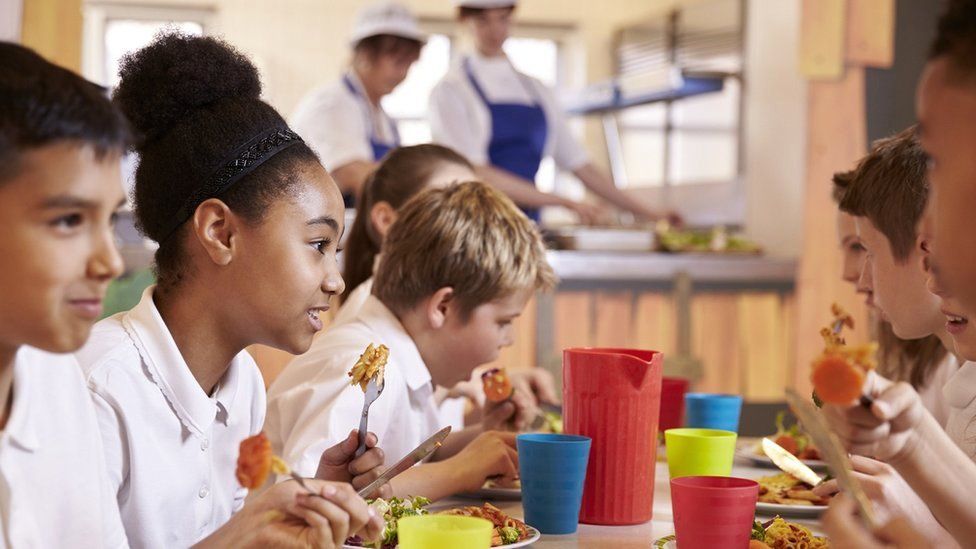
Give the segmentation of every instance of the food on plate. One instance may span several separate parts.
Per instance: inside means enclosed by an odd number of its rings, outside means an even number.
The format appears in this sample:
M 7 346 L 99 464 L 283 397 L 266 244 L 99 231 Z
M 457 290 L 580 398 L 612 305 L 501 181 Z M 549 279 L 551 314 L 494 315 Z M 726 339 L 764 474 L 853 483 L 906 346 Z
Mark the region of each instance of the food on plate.
M 805 526 L 787 521 L 778 516 L 773 519 L 764 523 L 758 521 L 754 523 L 749 549 L 828 549 L 832 546 L 827 538 L 816 536 Z
M 826 506 L 831 498 L 816 495 L 812 490 L 813 487 L 786 473 L 781 473 L 776 475 L 768 476 L 757 479 L 759 486 L 759 502 L 783 505 L 814 506 Z
M 384 519 L 385 524 L 381 538 L 373 542 L 367 542 L 358 536 L 354 536 L 346 540 L 345 545 L 378 549 L 396 549 L 398 542 L 398 535 L 397 522 L 401 517 L 430 514 L 426 508 L 431 503 L 429 499 L 421 496 L 408 497 L 404 498 L 392 497 L 388 500 L 380 498 L 369 500 L 369 506 L 380 516 Z
M 543 413 L 544 414 L 545 424 L 541 430 L 541 431 L 555 434 L 563 434 L 563 418 L 561 414 L 553 411 L 548 411 Z
M 378 385 L 382 384 L 385 370 L 389 355 L 389 348 L 381 344 L 377 347 L 370 343 L 356 363 L 348 373 L 351 378 L 351 385 L 359 385 L 364 393 L 371 378 L 376 377 Z
M 257 489 L 264 485 L 271 473 L 280 474 L 289 474 L 290 470 L 283 460 L 273 454 L 270 443 L 263 431 L 255 435 L 247 438 L 240 443 L 239 454 L 236 471 L 236 477 L 242 486 L 249 489 Z
M 834 319 L 831 325 L 822 329 L 821 334 L 825 343 L 824 351 L 813 363 L 811 378 L 814 387 L 815 401 L 837 404 L 848 404 L 857 400 L 861 396 L 863 384 L 868 372 L 876 366 L 875 356 L 877 349 L 877 343 L 871 343 L 855 346 L 847 346 L 841 332 L 844 327 L 853 328 L 854 324 L 852 317 L 836 303 L 831 308 Z
M 493 402 L 501 402 L 506 400 L 512 396 L 514 388 L 504 368 L 493 368 L 485 372 L 481 376 L 484 393 L 488 401 Z
M 799 423 L 794 423 L 788 427 L 785 426 L 786 411 L 778 413 L 775 421 L 777 432 L 769 437 L 773 441 L 784 449 L 802 460 L 820 460 L 821 456 L 819 451 L 815 446 L 809 436 L 801 430 Z M 757 444 L 755 448 L 755 453 L 760 456 L 765 456 L 761 444 Z
M 658 246 L 662 251 L 673 252 L 720 253 L 761 253 L 763 248 L 743 237 L 729 234 L 725 228 L 720 226 L 709 230 L 676 230 L 669 226 L 656 230 Z
M 484 503 L 481 507 L 473 506 L 463 507 L 444 511 L 438 514 L 451 515 L 470 516 L 489 520 L 495 526 L 492 538 L 492 547 L 515 543 L 529 538 L 530 534 L 525 523 L 506 514 L 498 508 L 489 503 Z

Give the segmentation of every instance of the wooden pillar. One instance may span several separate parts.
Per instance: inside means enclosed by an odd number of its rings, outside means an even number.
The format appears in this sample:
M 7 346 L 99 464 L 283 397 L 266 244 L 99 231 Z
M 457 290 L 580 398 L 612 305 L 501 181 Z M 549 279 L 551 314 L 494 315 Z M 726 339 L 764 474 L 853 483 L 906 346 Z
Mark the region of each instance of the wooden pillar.
M 31 48 L 50 61 L 79 73 L 81 69 L 82 35 L 83 16 L 82 11 L 82 0 L 24 0 L 21 39 L 23 45 Z
M 810 363 L 823 349 L 819 329 L 830 321 L 830 303 L 838 302 L 855 316 L 857 327 L 853 336 L 848 338 L 851 343 L 866 341 L 868 336 L 866 310 L 862 298 L 855 295 L 852 285 L 840 280 L 841 258 L 835 229 L 836 206 L 830 198 L 832 173 L 850 169 L 867 150 L 864 78 L 865 66 L 889 66 L 893 57 L 894 0 L 804 0 L 802 12 L 800 66 L 809 79 L 806 178 L 804 210 L 804 239 L 797 283 L 796 316 L 796 341 L 797 363 L 791 384 L 804 392 L 810 389 L 809 376 Z

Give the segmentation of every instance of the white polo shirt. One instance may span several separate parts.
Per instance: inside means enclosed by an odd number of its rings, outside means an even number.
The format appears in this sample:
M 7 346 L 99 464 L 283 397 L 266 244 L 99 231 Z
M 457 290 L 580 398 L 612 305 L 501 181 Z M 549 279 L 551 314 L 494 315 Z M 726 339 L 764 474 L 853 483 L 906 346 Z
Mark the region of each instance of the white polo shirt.
M 950 437 L 972 459 L 976 462 L 976 362 L 965 362 L 948 381 L 943 390 L 944 397 L 949 406 L 949 417 L 946 430 Z
M 10 417 L 0 437 L 0 548 L 47 548 L 51 547 L 100 548 L 126 547 L 125 535 L 114 496 L 109 488 L 97 419 L 77 363 L 72 355 L 56 355 L 25 346 L 18 350 L 13 365 L 13 399 Z
M 371 134 L 382 143 L 393 143 L 396 136 L 394 122 L 382 109 L 374 106 L 366 100 L 362 83 L 352 70 L 346 74 L 361 96 L 354 95 L 341 79 L 334 83 L 316 89 L 308 93 L 300 102 L 293 114 L 289 125 L 319 156 L 322 163 L 328 171 L 333 171 L 353 161 L 374 162 L 373 153 L 369 139 Z
M 388 345 L 390 354 L 385 373 L 385 390 L 370 407 L 368 429 L 377 435 L 388 465 L 396 462 L 442 427 L 434 397 L 430 374 L 415 344 L 395 315 L 372 294 L 354 318 L 319 335 L 308 352 L 294 359 L 273 382 L 268 393 L 268 416 L 265 429 L 275 451 L 298 473 L 307 476 L 314 476 L 322 451 L 347 437 L 350 431 L 358 428 L 365 395 L 360 387 L 351 385 L 347 374 L 369 343 Z
M 544 154 L 552 157 L 559 168 L 568 171 L 576 170 L 589 162 L 589 156 L 570 131 L 566 115 L 550 89 L 539 80 L 517 72 L 506 56 L 486 58 L 477 53 L 468 53 L 455 59 L 446 75 L 432 90 L 429 102 L 430 121 L 433 141 L 452 148 L 477 165 L 489 164 L 489 147 L 492 126 L 489 110 L 469 81 L 462 62 L 467 58 L 477 81 L 491 103 L 507 103 L 525 105 L 540 103 L 546 116 L 548 131 Z
M 265 397 L 262 375 L 246 350 L 236 356 L 211 396 L 206 395 L 193 376 L 152 300 L 154 286 L 146 289 L 139 304 L 130 311 L 119 313 L 96 324 L 89 341 L 77 355 L 97 410 L 106 457 L 110 484 L 115 493 L 131 547 L 162 548 L 188 547 L 213 532 L 242 507 L 247 491 L 236 481 L 235 472 L 240 441 L 260 431 L 264 421 Z

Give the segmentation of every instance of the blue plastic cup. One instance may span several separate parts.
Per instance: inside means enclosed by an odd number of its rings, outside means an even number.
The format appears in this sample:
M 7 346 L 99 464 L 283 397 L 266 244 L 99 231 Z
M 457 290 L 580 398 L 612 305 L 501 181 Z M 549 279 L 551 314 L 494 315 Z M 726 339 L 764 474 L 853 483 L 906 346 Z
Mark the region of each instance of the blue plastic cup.
M 685 421 L 686 427 L 724 430 L 727 431 L 738 432 L 739 422 L 743 399 L 737 395 L 697 393 L 687 393 L 685 397 L 686 411 Z
M 590 437 L 570 435 L 533 433 L 518 435 L 517 439 L 523 508 L 525 522 L 539 530 L 543 534 L 555 535 L 570 534 L 577 531 L 580 508 L 591 442 Z

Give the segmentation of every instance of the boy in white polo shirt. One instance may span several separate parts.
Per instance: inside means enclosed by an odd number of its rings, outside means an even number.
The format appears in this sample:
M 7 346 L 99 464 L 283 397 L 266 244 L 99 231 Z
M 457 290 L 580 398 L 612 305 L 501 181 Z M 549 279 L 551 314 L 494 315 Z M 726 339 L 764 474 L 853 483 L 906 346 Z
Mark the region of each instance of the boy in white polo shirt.
M 125 122 L 96 85 L 47 62 L 28 48 L 0 41 L 0 253 L 4 266 L 0 271 L 0 473 L 0 547 L 124 547 L 126 540 L 113 495 L 108 488 L 96 417 L 75 359 L 69 354 L 83 344 L 100 312 L 108 282 L 122 271 L 121 260 L 113 244 L 113 219 L 124 201 L 119 160 L 130 136 Z
M 389 463 L 399 459 L 441 427 L 433 396 L 434 386 L 448 387 L 468 378 L 473 369 L 497 358 L 499 349 L 512 343 L 511 325 L 535 290 L 551 288 L 556 283 L 537 229 L 508 198 L 484 183 L 469 182 L 445 188 L 425 190 L 405 205 L 387 235 L 371 295 L 352 320 L 332 328 L 315 340 L 310 351 L 291 362 L 269 389 L 269 408 L 266 428 L 273 445 L 292 466 L 305 474 L 312 470 L 322 449 L 342 438 L 358 421 L 364 397 L 361 388 L 350 385 L 346 372 L 367 343 L 385 344 L 390 350 L 383 392 L 371 407 L 369 425 L 382 439 Z M 483 423 L 452 434 L 430 462 L 405 472 L 392 481 L 395 495 L 422 495 L 434 499 L 479 488 L 489 476 L 513 476 L 518 472 L 513 433 L 492 432 L 517 411 L 531 413 L 520 401 L 488 410 Z

